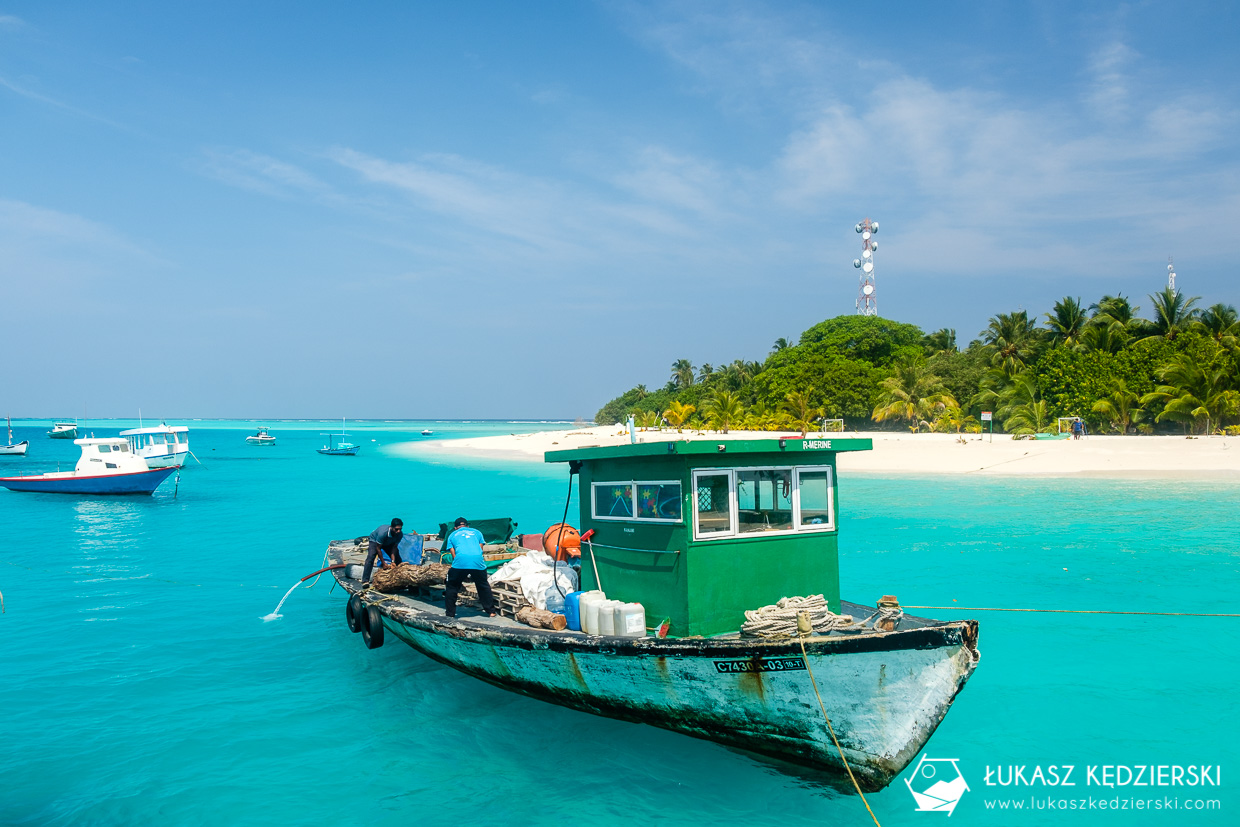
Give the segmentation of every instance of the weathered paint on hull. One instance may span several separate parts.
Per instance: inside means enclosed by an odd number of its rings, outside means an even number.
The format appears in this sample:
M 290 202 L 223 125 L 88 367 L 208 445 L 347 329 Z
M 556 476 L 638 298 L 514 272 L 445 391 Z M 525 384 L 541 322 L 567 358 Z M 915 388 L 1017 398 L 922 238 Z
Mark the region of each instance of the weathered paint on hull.
M 669 641 L 542 634 L 517 635 L 480 631 L 426 613 L 397 610 L 395 618 L 381 605 L 386 629 L 427 656 L 500 687 L 560 705 L 613 718 L 649 724 L 832 773 L 844 771 L 828 732 L 797 643 L 740 639 L 698 639 Z M 809 663 L 839 741 L 862 788 L 881 790 L 918 754 L 976 666 L 976 624 L 969 622 L 852 637 L 815 637 L 807 640 Z

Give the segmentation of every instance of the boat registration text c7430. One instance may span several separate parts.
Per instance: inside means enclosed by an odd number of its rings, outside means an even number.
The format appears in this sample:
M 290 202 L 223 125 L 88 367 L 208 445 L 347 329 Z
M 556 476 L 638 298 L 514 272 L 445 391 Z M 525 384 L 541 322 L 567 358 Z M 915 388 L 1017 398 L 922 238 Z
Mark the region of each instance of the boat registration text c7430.
M 733 674 L 759 672 L 775 672 L 799 670 L 805 670 L 805 662 L 801 657 L 788 658 L 732 660 L 715 661 L 715 667 L 719 673 L 728 674 Z

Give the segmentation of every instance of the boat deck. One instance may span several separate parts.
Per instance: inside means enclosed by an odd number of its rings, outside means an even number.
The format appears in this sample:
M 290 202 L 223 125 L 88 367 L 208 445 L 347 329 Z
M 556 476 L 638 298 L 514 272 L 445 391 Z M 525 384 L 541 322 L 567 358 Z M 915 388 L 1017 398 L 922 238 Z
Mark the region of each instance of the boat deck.
M 457 626 L 463 629 L 488 630 L 519 635 L 529 633 L 545 636 L 598 642 L 602 637 L 567 629 L 560 631 L 533 628 L 503 615 L 488 617 L 479 606 L 471 586 L 458 597 L 457 616 L 449 619 L 444 615 L 443 586 L 433 586 L 417 590 L 386 593 L 367 591 L 360 580 L 348 576 L 347 569 L 334 571 L 337 581 L 351 594 L 367 593 L 367 602 L 379 605 L 383 613 L 401 621 L 416 619 L 438 626 Z M 904 614 L 893 632 L 881 632 L 869 627 L 839 630 L 813 634 L 813 639 L 835 638 L 856 639 L 945 626 L 946 622 Z M 366 545 L 353 540 L 332 541 L 328 549 L 329 564 L 361 565 L 365 562 Z M 876 607 L 841 601 L 841 611 L 859 621 L 871 616 L 877 611 Z M 741 641 L 752 643 L 759 639 L 742 636 L 739 631 L 709 637 L 710 642 Z M 617 640 L 663 642 L 648 636 L 643 638 L 614 638 Z M 436 551 L 428 547 L 427 552 Z

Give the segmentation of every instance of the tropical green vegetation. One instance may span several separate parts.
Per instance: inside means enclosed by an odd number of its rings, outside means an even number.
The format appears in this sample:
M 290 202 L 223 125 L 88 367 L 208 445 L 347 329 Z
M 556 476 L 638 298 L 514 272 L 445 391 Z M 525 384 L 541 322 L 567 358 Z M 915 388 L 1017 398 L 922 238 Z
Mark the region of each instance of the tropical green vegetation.
M 927 334 L 918 327 L 878 317 L 840 316 L 812 326 L 795 341 L 778 337 L 764 360 L 695 365 L 686 358 L 671 361 L 667 384 L 654 392 L 640 384 L 607 403 L 595 417 L 606 425 L 632 417 L 644 427 L 774 430 L 805 433 L 821 428 L 823 420 L 843 420 L 848 429 L 902 429 L 956 433 L 979 431 L 982 411 L 992 411 L 996 430 L 1016 434 L 1054 432 L 1059 417 L 1081 417 L 1094 433 L 1219 433 L 1240 431 L 1240 316 L 1232 305 L 1218 303 L 1201 309 L 1199 300 L 1167 288 L 1149 296 L 1149 319 L 1123 295 L 1106 295 L 1087 307 L 1079 297 L 1063 297 L 1041 316 L 1022 310 L 994 315 L 968 347 L 959 348 L 955 330 L 945 328 Z

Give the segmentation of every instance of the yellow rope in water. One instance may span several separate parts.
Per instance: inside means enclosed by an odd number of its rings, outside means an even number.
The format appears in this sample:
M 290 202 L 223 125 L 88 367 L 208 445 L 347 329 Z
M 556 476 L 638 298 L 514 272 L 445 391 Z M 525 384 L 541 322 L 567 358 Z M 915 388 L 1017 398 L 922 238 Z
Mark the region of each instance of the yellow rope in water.
M 1020 608 L 963 607 L 959 606 L 916 606 L 904 605 L 904 609 L 952 610 L 965 611 L 987 611 L 1041 613 L 1073 613 L 1129 615 L 1168 616 L 1208 617 L 1240 617 L 1239 613 L 1204 613 L 1170 612 L 1117 611 L 1103 610 L 1034 609 Z
M 856 780 L 835 734 L 817 686 L 804 644 L 804 639 L 803 635 L 797 638 L 803 653 L 803 658 L 809 677 L 833 742 L 837 749 L 855 789 L 877 827 L 881 826 L 868 803 Z

